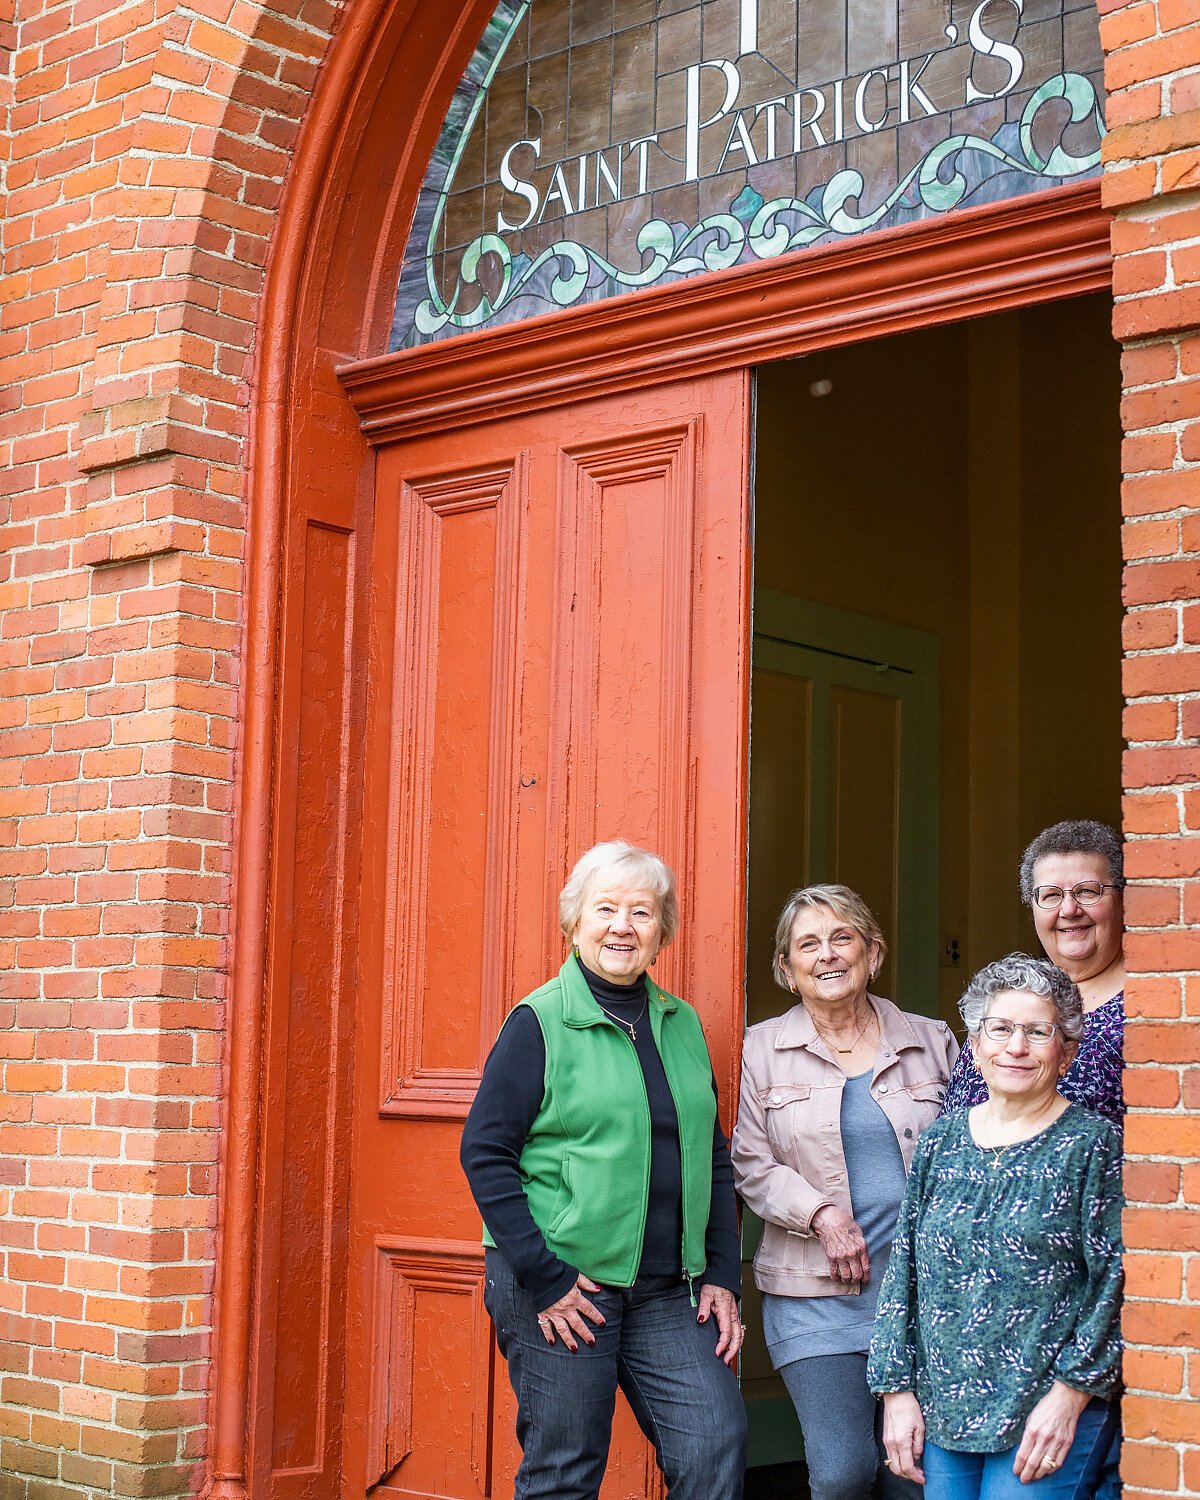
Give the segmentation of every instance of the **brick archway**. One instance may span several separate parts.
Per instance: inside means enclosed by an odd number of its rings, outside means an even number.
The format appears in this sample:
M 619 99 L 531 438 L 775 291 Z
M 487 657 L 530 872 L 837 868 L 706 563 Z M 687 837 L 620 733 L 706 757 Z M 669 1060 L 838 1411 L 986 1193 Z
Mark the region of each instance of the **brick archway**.
M 1185 1443 L 1187 1398 L 1197 1392 L 1193 1371 L 1189 1390 L 1179 1343 L 1197 1343 L 1194 1275 L 1177 1250 L 1193 1223 L 1200 1173 L 1185 1111 L 1200 1102 L 1200 1084 L 1188 1063 L 1200 1055 L 1185 1004 L 1185 976 L 1198 962 L 1185 928 L 1197 911 L 1196 796 L 1200 772 L 1187 745 L 1200 728 L 1193 650 L 1200 633 L 1191 611 L 1200 528 L 1183 513 L 1200 502 L 1197 380 L 1200 343 L 1190 331 L 1200 322 L 1200 270 L 1190 242 L 1200 233 L 1188 195 L 1198 184 L 1186 147 L 1197 139 L 1197 127 L 1155 119 L 1153 106 L 1160 83 L 1187 110 L 1200 38 L 1179 4 L 1101 6 L 1109 97 L 1104 202 L 1113 213 L 1115 332 L 1124 344 L 1125 497 L 1127 758 L 1125 778 L 1130 890 L 1129 1098 L 1134 1110 L 1129 1137 L 1129 1372 L 1127 1484 L 1157 1492 L 1200 1489 L 1200 1456 Z M 362 356 L 381 346 L 404 215 L 363 191 L 355 228 L 371 224 L 380 252 L 357 300 L 330 309 L 330 289 L 349 285 L 333 254 L 320 271 L 329 327 L 324 348 Z M 450 40 L 445 24 L 414 10 L 410 34 L 441 56 L 422 105 L 404 117 L 434 129 L 471 37 L 491 7 L 479 5 Z M 318 359 L 312 364 L 315 418 L 327 424 L 342 421 L 341 396 Z M 432 141 L 409 134 L 410 151 L 393 190 L 406 202 Z M 352 132 L 339 126 L 340 106 L 329 105 L 324 118 L 331 159 Z M 297 270 L 291 295 L 296 306 L 314 291 Z M 341 191 L 326 186 L 322 211 L 333 214 Z M 343 158 L 336 169 L 348 185 L 353 167 Z M 304 233 L 313 238 L 316 203 Z
M 16 1362 L 2 1392 L 15 1417 L 4 1467 L 81 1491 L 141 1494 L 190 1487 L 209 1453 L 204 1395 L 215 1342 L 211 1484 L 230 1497 L 246 1488 L 246 1413 L 256 1398 L 251 1335 L 260 1155 L 274 1122 L 260 1111 L 261 1029 L 271 982 L 266 943 L 272 872 L 290 836 L 276 651 L 300 499 L 366 494 L 368 457 L 333 367 L 379 348 L 405 214 L 448 96 L 492 3 L 476 0 L 458 17 L 428 0 L 215 5 L 83 16 L 25 6 L 14 25 L 13 69 L 0 86 L 10 134 L 6 338 L 11 364 L 6 666 L 15 843 L 7 855 L 13 960 L 0 1009 L 12 1031 L 4 1075 L 3 1164 L 14 1225 L 6 1264 Z M 1133 1494 L 1200 1493 L 1200 1448 L 1188 1416 L 1200 1389 L 1200 1262 L 1183 1251 L 1200 1225 L 1200 1082 L 1194 926 L 1200 916 L 1200 558 L 1200 27 L 1187 0 L 1100 4 L 1109 96 L 1104 196 L 1113 220 L 1115 330 L 1125 349 L 1126 831 L 1130 841 L 1129 1216 L 1127 1483 Z M 314 436 L 332 438 L 342 469 L 298 474 L 295 457 Z M 236 886 L 230 889 L 234 786 L 239 788 Z M 437 58 L 414 91 L 409 56 Z M 223 1239 L 213 1320 L 213 1263 L 218 1216 Z

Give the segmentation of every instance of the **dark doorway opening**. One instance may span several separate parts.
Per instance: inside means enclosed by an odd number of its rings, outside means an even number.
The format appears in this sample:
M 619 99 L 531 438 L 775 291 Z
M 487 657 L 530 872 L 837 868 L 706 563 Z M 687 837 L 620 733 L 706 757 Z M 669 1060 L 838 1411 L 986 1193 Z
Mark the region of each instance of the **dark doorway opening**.
M 957 1021 L 956 1002 L 968 977 L 983 964 L 1012 949 L 1038 950 L 1015 884 L 1020 851 L 1041 828 L 1062 818 L 1087 816 L 1120 825 L 1121 683 L 1119 351 L 1110 334 L 1111 300 L 1096 294 L 823 352 L 758 370 L 755 439 L 755 610 L 752 690 L 747 985 L 747 1024 L 786 1010 L 788 998 L 769 977 L 775 919 L 790 889 L 816 880 L 839 880 L 857 889 L 877 913 L 892 949 L 876 989 L 903 1007 Z M 799 1427 L 763 1341 L 760 1306 L 749 1264 L 760 1230 L 749 1214 L 744 1229 L 747 1340 L 742 1371 L 752 1433 L 750 1495 L 807 1494 Z

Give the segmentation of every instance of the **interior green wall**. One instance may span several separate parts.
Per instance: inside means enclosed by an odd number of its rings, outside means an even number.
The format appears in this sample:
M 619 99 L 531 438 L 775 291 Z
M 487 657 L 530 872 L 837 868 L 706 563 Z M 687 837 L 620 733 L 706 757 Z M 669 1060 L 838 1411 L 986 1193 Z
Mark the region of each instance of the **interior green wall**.
M 1061 817 L 1089 815 L 1120 823 L 1120 730 L 1119 369 L 1107 298 L 1093 296 L 823 353 L 759 370 L 755 490 L 755 584 L 933 633 L 941 640 L 941 933 L 959 939 L 961 962 L 939 969 L 941 1010 L 951 1020 L 962 984 L 973 970 L 1012 946 L 1033 946 L 1033 932 L 1015 894 L 1019 850 L 1042 826 Z M 831 381 L 829 395 L 813 395 L 812 385 Z

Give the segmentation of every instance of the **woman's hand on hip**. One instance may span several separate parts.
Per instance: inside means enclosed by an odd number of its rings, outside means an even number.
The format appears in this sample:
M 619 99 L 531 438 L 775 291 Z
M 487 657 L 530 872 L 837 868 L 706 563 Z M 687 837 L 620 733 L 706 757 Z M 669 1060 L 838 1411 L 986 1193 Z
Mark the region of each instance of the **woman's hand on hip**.
M 834 1205 L 828 1204 L 818 1209 L 811 1219 L 811 1227 L 818 1237 L 828 1261 L 831 1275 L 837 1280 L 849 1283 L 860 1283 L 868 1280 L 870 1267 L 868 1250 L 864 1235 L 854 1218 Z
M 925 1424 L 920 1405 L 914 1393 L 908 1391 L 884 1394 L 883 1399 L 884 1410 L 882 1436 L 887 1456 L 886 1465 L 892 1473 L 918 1484 L 924 1484 L 925 1476 L 920 1463 L 924 1448 Z
M 575 1352 L 578 1347 L 577 1338 L 589 1345 L 594 1345 L 596 1339 L 587 1322 L 601 1326 L 607 1321 L 584 1293 L 601 1290 L 599 1285 L 580 1272 L 574 1286 L 563 1296 L 538 1315 L 537 1321 L 546 1342 L 552 1345 L 557 1336 L 570 1351 Z
M 733 1292 L 726 1288 L 710 1284 L 703 1284 L 700 1291 L 697 1321 L 703 1324 L 712 1316 L 716 1318 L 719 1335 L 714 1353 L 730 1366 L 734 1364 L 745 1336 L 745 1326 L 741 1321 L 737 1300 Z
M 1013 1471 L 1020 1481 L 1027 1484 L 1044 1477 L 1062 1465 L 1073 1443 L 1079 1415 L 1091 1399 L 1089 1395 L 1056 1381 L 1048 1392 L 1035 1406 L 1027 1417 L 1021 1442 L 1014 1459 Z

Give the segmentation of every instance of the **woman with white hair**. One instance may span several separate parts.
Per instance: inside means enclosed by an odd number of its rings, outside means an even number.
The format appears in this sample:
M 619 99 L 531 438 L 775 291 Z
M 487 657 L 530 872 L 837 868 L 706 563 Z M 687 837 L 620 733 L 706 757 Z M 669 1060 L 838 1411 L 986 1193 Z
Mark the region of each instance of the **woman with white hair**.
M 1081 991 L 1065 973 L 1046 961 L 1014 953 L 979 971 L 959 1002 L 988 1097 L 965 1112 L 943 1115 L 919 1140 L 879 1303 L 869 1362 L 870 1387 L 884 1398 L 884 1441 L 891 1471 L 926 1485 L 927 1500 L 1015 1500 L 1028 1485 L 1048 1500 L 1071 1500 L 1094 1492 L 1117 1426 L 1116 1394 L 1120 1373 L 1121 1203 L 1121 1136 L 1114 1123 L 1068 1099 L 1059 1091 L 1085 1029 Z
M 523 1452 L 514 1495 L 595 1500 L 605 1472 L 617 1389 L 621 1388 L 654 1449 L 672 1500 L 733 1500 L 741 1495 L 746 1443 L 745 1416 L 734 1368 L 744 1332 L 738 1313 L 740 1250 L 729 1152 L 717 1113 L 716 1086 L 699 1018 L 690 1005 L 658 988 L 647 972 L 679 924 L 675 875 L 659 857 L 622 841 L 598 844 L 578 861 L 559 898 L 561 927 L 572 948 L 558 975 L 516 1005 L 490 1054 L 462 1137 L 461 1161 L 485 1224 L 485 1300 L 518 1402 L 517 1433 Z

